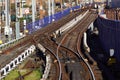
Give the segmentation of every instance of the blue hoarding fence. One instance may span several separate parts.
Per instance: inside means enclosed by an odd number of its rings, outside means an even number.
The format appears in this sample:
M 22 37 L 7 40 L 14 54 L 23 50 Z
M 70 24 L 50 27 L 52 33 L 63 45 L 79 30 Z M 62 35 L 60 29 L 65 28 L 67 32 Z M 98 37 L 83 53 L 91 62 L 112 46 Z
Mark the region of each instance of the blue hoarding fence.
M 74 10 L 74 9 L 78 9 L 81 7 L 79 6 L 73 6 L 75 7 L 68 8 L 60 12 L 58 12 L 53 15 L 44 17 L 43 19 L 37 20 L 33 23 L 32 22 L 26 25 L 26 29 L 30 32 L 28 33 L 31 34 L 37 30 L 48 25 L 48 24 L 52 23 L 52 19 L 54 19 L 56 21 L 69 14 L 71 9 Z

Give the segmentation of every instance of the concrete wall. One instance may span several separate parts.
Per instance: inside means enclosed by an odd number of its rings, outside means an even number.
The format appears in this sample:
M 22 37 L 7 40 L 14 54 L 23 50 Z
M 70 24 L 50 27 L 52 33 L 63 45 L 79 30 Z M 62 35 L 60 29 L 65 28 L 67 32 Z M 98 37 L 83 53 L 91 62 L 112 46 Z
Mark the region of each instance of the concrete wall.
M 18 66 L 18 64 L 22 63 L 22 61 L 26 59 L 29 55 L 35 51 L 35 46 L 33 45 L 31 46 L 17 57 L 8 64 L 1 69 L 0 68 L 0 73 L 1 77 L 0 75 L 0 80 L 3 78 L 12 70 L 17 66 Z

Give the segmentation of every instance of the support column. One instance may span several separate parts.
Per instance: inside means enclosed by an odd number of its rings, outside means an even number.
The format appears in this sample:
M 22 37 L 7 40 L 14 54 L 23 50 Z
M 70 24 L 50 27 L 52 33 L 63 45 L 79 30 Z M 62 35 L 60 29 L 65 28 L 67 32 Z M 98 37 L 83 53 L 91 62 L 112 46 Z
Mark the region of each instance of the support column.
M 55 1 L 53 0 L 52 1 L 52 21 L 55 21 L 54 16 L 55 12 L 54 8 L 55 6 Z
M 26 50 L 27 54 L 27 58 L 29 55 L 28 50 Z
M 63 11 L 63 0 L 60 0 L 61 6 L 61 11 Z
M 16 21 L 15 25 L 16 33 L 16 38 L 17 40 L 20 36 L 20 24 L 18 18 L 18 11 L 19 13 L 18 7 L 19 3 L 18 5 L 18 0 L 14 0 L 17 2 L 15 2 L 16 14 Z
M 25 50 L 24 54 L 24 58 L 26 58 L 27 57 L 26 52 Z
M 76 4 L 79 5 L 78 0 L 76 0 Z
M 33 24 L 32 28 L 34 28 L 35 24 L 34 26 L 35 19 L 36 7 L 36 0 L 32 0 L 32 26 Z
M 51 0 L 48 0 L 48 12 L 49 20 L 49 24 L 51 21 L 50 17 L 51 15 Z
M 70 12 L 72 12 L 72 8 L 70 7 L 72 7 L 72 3 L 71 0 L 69 0 L 69 4 Z
M 108 0 L 108 6 L 111 6 L 111 3 L 110 5 L 111 1 L 112 0 Z
M 39 5 L 39 10 L 40 16 L 39 14 L 40 19 L 43 19 L 43 2 L 44 1 L 40 0 Z
M 20 17 L 23 17 L 22 12 L 23 14 L 22 10 L 23 6 L 22 5 L 22 0 L 19 1 L 20 6 L 19 10 L 20 8 Z
M 91 0 L 90 4 L 91 3 L 92 5 L 93 1 L 94 0 Z
M 5 0 L 5 18 L 6 22 L 5 25 L 4 34 L 6 35 L 6 39 L 7 37 L 10 42 L 10 27 L 9 20 L 10 22 L 9 17 L 10 19 L 9 14 L 9 0 Z
M 69 1 L 70 8 L 71 6 L 71 0 L 67 0 Z

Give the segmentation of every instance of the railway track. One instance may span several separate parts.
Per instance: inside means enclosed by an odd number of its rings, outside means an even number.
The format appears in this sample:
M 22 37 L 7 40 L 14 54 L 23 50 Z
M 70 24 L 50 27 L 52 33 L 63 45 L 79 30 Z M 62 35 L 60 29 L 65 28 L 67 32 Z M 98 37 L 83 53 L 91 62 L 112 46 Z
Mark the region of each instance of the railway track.
M 78 70 L 79 68 L 81 63 L 82 63 L 81 59 L 78 54 L 73 52 L 73 51 L 68 48 L 63 46 L 64 47 L 60 48 L 60 54 L 57 54 L 56 50 L 59 45 L 60 44 L 55 43 L 53 40 L 52 41 L 50 36 L 51 32 L 47 32 L 47 33 L 44 34 L 46 35 L 42 35 L 41 40 L 38 42 L 43 45 L 44 45 L 44 47 L 51 50 L 58 58 L 57 62 L 58 61 L 60 61 L 60 66 L 59 67 L 60 71 L 59 76 L 59 80 L 61 79 L 64 80 L 71 80 L 71 77 L 69 76 L 76 74 L 75 73 L 73 70 L 74 74 L 71 72 L 73 71 L 69 71 L 69 73 L 66 69 L 66 65 L 69 69 L 71 68 L 67 65 L 74 64 L 74 63 L 78 66 L 76 66 Z M 77 75 L 77 77 L 74 76 L 74 78 L 79 79 L 77 78 L 81 79 L 79 78 L 83 79 L 84 77 L 80 77 L 80 75 Z M 81 74 L 82 72 L 85 77 L 85 74 L 83 73 L 86 73 L 81 71 Z M 85 67 L 85 65 L 83 64 L 81 65 Z M 86 80 L 88 76 L 86 77 L 85 78 L 85 80 Z M 88 70 L 83 70 L 86 71 Z M 83 67 L 82 69 L 84 69 Z M 72 66 L 71 67 L 72 69 Z
M 85 59 L 81 53 L 80 47 L 80 43 L 82 38 L 82 36 L 85 31 L 85 29 L 86 31 L 88 27 L 92 21 L 94 21 L 97 16 L 97 15 L 90 12 L 84 17 L 86 18 L 83 18 L 80 22 L 67 32 L 66 33 L 63 37 L 59 42 L 59 46 L 57 48 L 57 54 L 60 54 L 59 50 L 61 45 L 64 46 L 73 51 L 76 52 L 83 61 L 82 64 L 83 62 L 84 66 L 83 70 L 87 72 L 88 73 L 90 73 L 86 75 L 87 77 L 84 76 L 84 79 L 82 80 L 95 80 L 95 77 L 93 72 L 91 68 L 87 62 L 86 63 Z M 85 64 L 87 66 L 85 69 Z M 72 80 L 77 80 L 75 78 Z
M 47 34 L 49 31 L 49 33 L 55 31 L 56 30 L 67 23 L 68 22 L 80 14 L 84 13 L 86 10 L 82 10 L 80 11 L 79 11 L 75 13 L 73 12 L 68 15 L 67 16 L 63 18 L 58 21 L 56 21 L 51 24 L 50 24 L 44 28 L 41 29 L 35 32 L 31 35 L 26 36 L 26 37 L 19 42 L 17 43 L 12 45 L 10 44 L 12 46 L 7 47 L 3 49 L 2 50 L 1 54 L 5 54 L 9 52 L 9 53 L 13 53 L 11 52 L 18 48 L 22 46 L 26 45 L 26 43 L 29 43 L 30 45 L 35 43 L 33 42 L 36 41 L 36 43 L 39 39 L 39 35 L 40 37 L 44 34 Z
M 64 25 L 71 20 L 80 14 L 81 14 L 86 11 L 84 11 L 83 9 L 83 11 L 79 11 L 74 13 L 74 12 L 69 14 L 69 15 L 58 21 L 54 22 L 46 27 L 39 30 L 34 33 L 34 34 L 26 36 L 26 37 L 17 43 L 16 44 L 12 44 L 12 45 L 6 48 L 2 49 L 1 54 L 2 55 L 3 55 L 5 59 L 3 59 L 7 62 L 2 62 L 4 60 L 1 60 L 1 63 L 3 64 L 0 64 L 0 68 L 4 67 L 4 66 L 13 60 L 13 58 L 14 58 L 20 54 L 21 52 L 22 54 L 22 51 L 26 50 L 29 46 L 35 44 L 33 45 L 37 45 L 39 41 L 41 41 L 40 37 L 41 39 L 42 37 L 40 36 L 43 36 L 49 33 L 51 33 L 57 29 Z M 0 57 L 2 57 L 1 55 Z M 14 56 L 11 56 L 12 55 Z
M 46 27 L 41 29 L 37 31 L 33 34 L 34 40 L 39 42 L 41 36 L 45 36 L 49 34 L 51 34 L 64 25 L 73 19 L 77 16 L 81 14 L 84 14 L 86 10 L 81 10 L 79 11 L 70 13 L 69 15 L 63 18 L 58 21 L 56 21 Z
M 44 35 L 43 40 L 40 41 L 41 44 L 53 51 L 54 54 L 58 57 L 58 61 L 60 61 L 60 66 L 58 67 L 62 68 L 60 70 L 59 76 L 59 80 L 77 80 L 75 79 L 84 80 L 103 80 L 100 78 L 102 78 L 101 74 L 97 74 L 96 73 L 98 72 L 94 69 L 98 69 L 98 68 L 95 64 L 93 69 L 93 65 L 86 61 L 87 60 L 92 60 L 93 63 L 97 63 L 95 61 L 90 58 L 92 57 L 87 57 L 87 58 L 82 54 L 81 49 L 81 43 L 83 35 L 83 34 L 87 29 L 91 22 L 92 22 L 96 19 L 97 15 L 97 14 L 90 12 L 80 21 L 80 22 L 67 32 L 62 35 L 60 35 L 62 36 L 56 39 L 58 40 L 52 40 L 50 36 L 51 33 L 49 31 L 49 35 L 48 33 Z M 71 65 L 76 65 L 76 70 L 77 68 L 76 73 L 72 68 L 73 66 Z M 80 74 L 75 76 L 75 75 L 77 72 L 78 71 L 82 73 Z M 89 58 L 91 59 L 86 59 Z M 86 73 L 88 74 L 83 74 Z M 97 75 L 93 75 L 95 74 L 96 74 Z M 80 69 L 81 67 L 81 71 Z
M 21 46 L 21 47 L 26 45 L 26 43 L 28 44 L 26 47 L 33 44 L 37 47 L 39 43 L 40 44 L 43 45 L 47 51 L 46 50 L 46 54 L 50 54 L 52 57 L 52 66 L 50 70 L 49 77 L 52 80 L 99 80 L 100 74 L 94 75 L 96 72 L 93 67 L 95 66 L 93 65 L 92 65 L 85 60 L 87 60 L 83 53 L 82 53 L 81 49 L 81 45 L 83 34 L 87 29 L 90 23 L 94 21 L 96 19 L 97 15 L 98 14 L 92 13 L 90 10 L 88 13 L 81 21 L 68 31 L 64 33 L 61 34 L 61 37 L 57 37 L 57 39 L 53 38 L 51 38 L 51 34 L 52 34 L 62 26 L 66 24 L 68 22 L 73 19 L 77 16 L 81 14 L 84 14 L 86 10 L 82 11 L 79 11 L 71 13 L 70 15 L 58 21 L 54 22 L 48 26 L 37 31 L 31 35 L 27 36 L 27 38 L 26 38 L 18 44 L 14 45 L 11 47 L 4 50 L 3 49 L 3 54 L 6 54 L 7 52 L 12 53 L 12 51 L 16 50 L 17 48 Z
M 78 66 L 75 67 L 79 68 L 80 60 L 79 56 L 75 53 L 67 48 L 63 46 L 61 48 L 60 53 L 58 56 L 56 53 L 56 49 L 58 45 L 58 44 L 54 42 L 49 38 L 48 38 L 44 39 L 44 41 L 46 43 L 40 43 L 43 44 L 45 48 L 51 50 L 51 51 L 55 56 L 56 54 L 57 60 L 58 61 L 60 65 L 59 66 L 60 71 L 59 74 L 59 79 L 54 79 L 57 80 L 62 80 L 60 79 L 65 80 L 71 80 L 70 77 L 71 72 L 67 70 L 69 66 L 67 65 L 70 65 L 72 62 L 72 64 L 76 63 L 76 65 L 79 65 Z M 72 65 L 71 67 L 73 67 Z M 56 73 L 58 73 L 57 71 Z

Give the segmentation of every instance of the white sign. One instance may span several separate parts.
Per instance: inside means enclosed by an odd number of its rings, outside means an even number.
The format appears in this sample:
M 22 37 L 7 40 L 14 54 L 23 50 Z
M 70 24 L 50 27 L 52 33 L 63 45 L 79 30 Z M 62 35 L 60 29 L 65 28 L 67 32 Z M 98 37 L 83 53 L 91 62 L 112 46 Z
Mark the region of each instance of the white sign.
M 110 56 L 112 57 L 114 54 L 114 49 L 110 49 Z
M 25 14 L 28 14 L 29 12 L 29 8 L 26 8 L 25 10 Z
M 9 33 L 11 36 L 12 32 L 12 28 L 10 26 L 10 33 Z
M 11 35 L 12 33 L 12 28 L 10 27 L 5 27 L 4 30 L 5 28 L 4 34 L 7 35 Z
M 24 20 L 24 25 L 26 25 L 26 20 Z
M 4 28 L 4 33 L 5 35 L 9 35 L 9 28 L 7 27 Z

